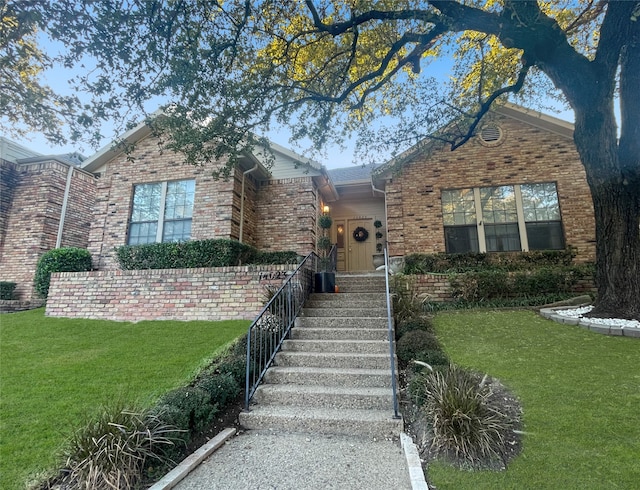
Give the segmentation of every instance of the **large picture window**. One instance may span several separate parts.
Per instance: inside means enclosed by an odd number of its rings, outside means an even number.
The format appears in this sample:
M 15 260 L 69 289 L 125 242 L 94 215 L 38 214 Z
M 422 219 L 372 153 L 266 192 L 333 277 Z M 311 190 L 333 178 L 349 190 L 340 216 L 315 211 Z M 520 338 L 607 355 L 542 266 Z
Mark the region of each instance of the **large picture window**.
M 132 209 L 129 228 L 128 245 L 134 245 L 158 242 L 168 242 L 189 240 L 191 235 L 191 227 L 195 190 L 195 180 L 184 180 L 180 181 L 139 184 L 134 186 Z
M 541 183 L 448 190 L 442 190 L 442 203 L 446 253 L 543 250 L 565 248 L 557 191 L 555 183 Z

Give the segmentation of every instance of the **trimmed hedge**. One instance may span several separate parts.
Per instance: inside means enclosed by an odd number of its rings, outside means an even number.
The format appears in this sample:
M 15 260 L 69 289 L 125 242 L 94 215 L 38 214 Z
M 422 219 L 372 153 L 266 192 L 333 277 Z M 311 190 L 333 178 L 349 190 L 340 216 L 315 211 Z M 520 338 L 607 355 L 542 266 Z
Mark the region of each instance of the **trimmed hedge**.
M 458 273 L 471 271 L 492 270 L 517 271 L 546 266 L 570 266 L 576 253 L 572 248 L 561 250 L 518 252 L 471 253 L 459 254 L 410 254 L 405 259 L 404 274 L 443 273 Z
M 51 274 L 55 272 L 82 272 L 91 270 L 92 266 L 90 253 L 86 249 L 71 247 L 50 250 L 42 255 L 38 261 L 34 279 L 34 286 L 37 294 L 45 299 L 48 295 Z
M 117 261 L 123 270 L 154 269 L 197 268 L 236 266 L 250 264 L 289 264 L 298 262 L 298 256 L 295 252 L 287 251 L 268 252 L 260 251 L 249 245 L 228 239 L 210 239 L 179 242 L 156 243 L 132 246 L 128 245 L 117 247 L 116 252 Z
M 537 297 L 549 294 L 569 293 L 579 279 L 589 276 L 593 272 L 591 264 L 572 266 L 541 267 L 531 270 L 523 270 L 512 272 L 498 269 L 492 270 L 483 270 L 452 275 L 450 279 L 452 296 L 456 299 L 468 302 L 476 302 L 496 299 Z
M 440 345 L 434 333 L 422 330 L 416 330 L 405 333 L 396 343 L 396 353 L 399 360 L 403 362 L 408 362 L 416 358 L 417 354 L 424 351 L 437 350 L 441 350 Z
M 16 283 L 14 282 L 0 281 L 0 300 L 12 300 L 13 298 L 14 291 L 16 287 Z

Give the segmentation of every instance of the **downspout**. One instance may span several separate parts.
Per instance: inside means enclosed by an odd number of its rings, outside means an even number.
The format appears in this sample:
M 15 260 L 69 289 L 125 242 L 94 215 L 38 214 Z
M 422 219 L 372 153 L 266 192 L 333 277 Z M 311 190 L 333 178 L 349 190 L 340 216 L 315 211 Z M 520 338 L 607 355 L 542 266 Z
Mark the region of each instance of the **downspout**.
M 61 246 L 63 232 L 70 191 L 71 186 L 72 176 L 74 168 L 72 165 L 69 165 L 68 170 L 65 190 L 63 199 L 61 212 L 56 242 L 55 248 L 60 248 Z
M 385 229 L 387 232 L 387 239 L 388 239 L 388 235 L 387 216 L 387 201 L 386 197 L 387 193 L 386 190 L 382 190 L 377 188 L 376 187 L 373 180 L 373 177 L 371 177 L 371 183 L 372 189 L 374 192 L 378 192 L 382 194 L 383 194 L 384 198 L 385 220 Z M 388 240 L 386 240 L 385 241 L 388 243 Z
M 245 190 L 245 179 L 247 175 L 259 168 L 259 164 L 257 163 L 250 169 L 243 172 L 242 176 L 241 195 L 240 217 L 239 238 L 239 242 L 243 244 L 244 212 Z

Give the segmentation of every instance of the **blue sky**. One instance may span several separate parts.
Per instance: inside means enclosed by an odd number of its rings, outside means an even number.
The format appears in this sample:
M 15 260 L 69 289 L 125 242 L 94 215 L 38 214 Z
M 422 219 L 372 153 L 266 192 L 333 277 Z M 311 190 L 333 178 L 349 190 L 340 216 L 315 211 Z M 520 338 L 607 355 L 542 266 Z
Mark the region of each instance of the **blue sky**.
M 45 155 L 78 152 L 88 157 L 95 153 L 100 148 L 94 148 L 85 143 L 70 144 L 56 146 L 49 142 L 40 134 L 33 133 L 23 138 L 12 137 L 6 133 L 4 136 L 34 151 Z M 354 142 L 347 142 L 346 148 L 330 147 L 326 149 L 324 155 L 309 155 L 316 160 L 321 162 L 328 168 L 346 167 L 357 163 L 354 159 Z M 69 85 L 69 79 L 79 73 L 75 70 L 65 69 L 61 67 L 56 67 L 45 72 L 41 78 L 56 91 L 66 94 L 71 94 L 72 90 Z M 287 128 L 273 130 L 267 135 L 271 141 L 303 155 L 305 151 L 305 141 L 292 144 L 289 140 L 290 135 Z M 433 76 L 444 82 L 449 78 L 452 63 L 450 59 L 446 58 L 432 62 L 425 70 L 428 76 Z M 105 125 L 102 132 L 105 136 L 101 143 L 101 147 L 110 144 L 116 136 L 113 126 Z M 560 112 L 551 115 L 573 123 L 573 112 L 562 109 L 558 104 L 554 104 Z M 43 49 L 50 54 L 60 50 L 60 47 L 41 39 Z M 146 110 L 153 113 L 163 101 L 159 99 L 147 103 Z M 92 64 L 88 62 L 85 66 Z

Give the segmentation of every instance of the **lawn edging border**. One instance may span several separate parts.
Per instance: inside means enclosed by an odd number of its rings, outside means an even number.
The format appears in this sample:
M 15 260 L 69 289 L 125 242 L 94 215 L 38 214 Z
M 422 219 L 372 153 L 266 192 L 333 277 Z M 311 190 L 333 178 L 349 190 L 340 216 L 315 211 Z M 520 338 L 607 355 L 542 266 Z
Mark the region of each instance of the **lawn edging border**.
M 600 334 L 614 336 L 622 336 L 627 337 L 640 338 L 640 328 L 610 325 L 594 322 L 587 318 L 577 318 L 559 315 L 555 311 L 562 310 L 566 310 L 567 306 L 550 308 L 541 308 L 539 312 L 541 316 L 550 320 L 563 324 L 581 327 Z
M 178 466 L 168 473 L 159 481 L 149 488 L 149 490 L 168 490 L 172 488 L 181 481 L 205 459 L 227 442 L 231 437 L 235 436 L 237 432 L 237 428 L 227 428 L 222 431 L 181 462 Z

